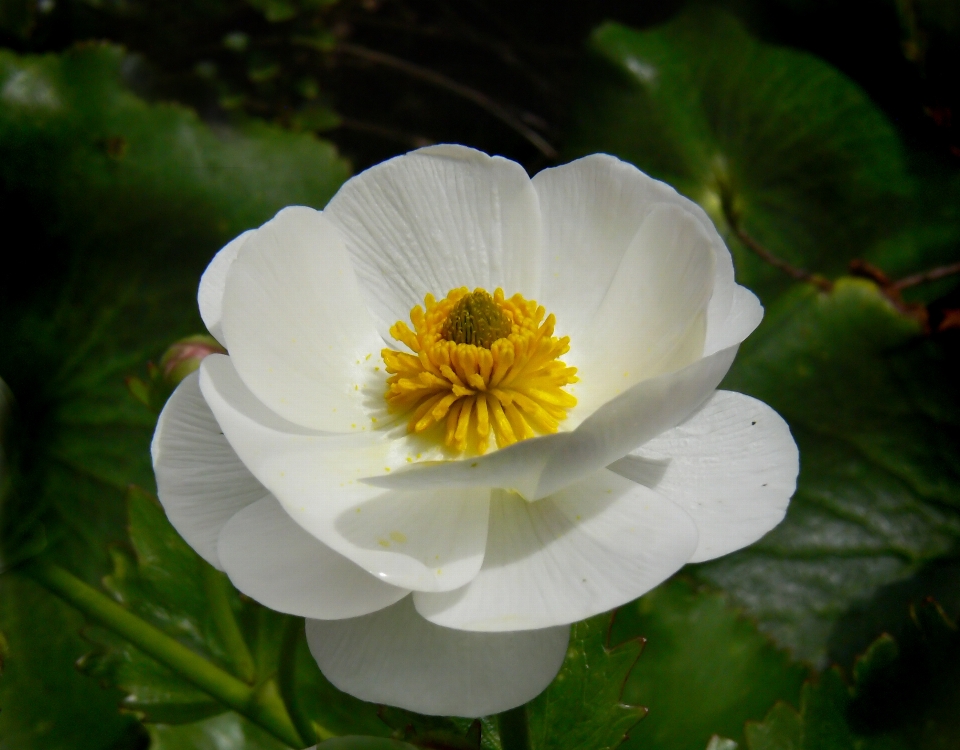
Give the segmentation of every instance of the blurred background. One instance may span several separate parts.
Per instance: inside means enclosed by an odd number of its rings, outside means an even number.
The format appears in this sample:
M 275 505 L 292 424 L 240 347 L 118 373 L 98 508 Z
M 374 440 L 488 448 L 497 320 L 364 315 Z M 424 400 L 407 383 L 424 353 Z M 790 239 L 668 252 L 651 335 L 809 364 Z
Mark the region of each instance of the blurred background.
M 749 550 L 694 567 L 619 612 L 608 645 L 648 638 L 637 667 L 604 661 L 591 688 L 607 702 L 586 708 L 559 694 L 553 698 L 600 734 L 541 736 L 536 747 L 615 747 L 644 711 L 619 709 L 621 702 L 650 709 L 624 745 L 634 750 L 817 748 L 960 748 L 960 358 L 960 3 L 955 0 L 777 0 L 530 2 L 491 0 L 0 0 L 0 571 L 0 750 L 275 747 L 283 746 L 68 606 L 28 573 L 31 560 L 50 560 L 218 665 L 231 665 L 204 620 L 201 566 L 144 498 L 154 489 L 148 449 L 156 414 L 173 384 L 159 363 L 171 343 L 204 330 L 194 303 L 199 274 L 220 246 L 290 203 L 322 207 L 352 173 L 422 145 L 454 141 L 517 160 L 532 174 L 590 152 L 609 152 L 668 182 L 707 209 L 734 253 L 738 280 L 759 294 L 768 313 L 722 386 L 762 398 L 786 417 L 801 449 L 801 483 L 785 523 Z M 305 739 L 318 723 L 339 733 L 401 736 L 422 747 L 476 747 L 466 725 L 389 715 L 340 696 L 320 676 L 288 621 L 229 593 L 260 675 L 288 674 L 280 689 Z M 484 726 L 483 748 L 498 749 L 495 727 Z

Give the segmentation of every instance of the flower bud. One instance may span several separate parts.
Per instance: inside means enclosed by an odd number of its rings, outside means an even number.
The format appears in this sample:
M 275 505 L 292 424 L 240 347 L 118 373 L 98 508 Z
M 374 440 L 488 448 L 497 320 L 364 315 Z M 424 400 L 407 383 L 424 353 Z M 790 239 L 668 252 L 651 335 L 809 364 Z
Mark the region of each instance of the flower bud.
M 160 370 L 164 381 L 168 386 L 175 387 L 188 375 L 198 369 L 202 360 L 210 354 L 217 353 L 226 354 L 226 350 L 211 336 L 204 334 L 198 334 L 181 339 L 170 346 L 160 360 Z

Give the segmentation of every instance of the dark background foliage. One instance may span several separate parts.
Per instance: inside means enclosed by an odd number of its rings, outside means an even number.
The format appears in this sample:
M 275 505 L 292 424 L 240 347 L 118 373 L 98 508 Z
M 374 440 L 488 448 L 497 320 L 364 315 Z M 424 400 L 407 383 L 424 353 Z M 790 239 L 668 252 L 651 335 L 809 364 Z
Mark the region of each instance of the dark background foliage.
M 668 182 L 706 208 L 732 246 L 739 280 L 758 292 L 768 312 L 723 386 L 763 398 L 787 418 L 802 452 L 800 485 L 786 522 L 754 547 L 683 573 L 616 614 L 578 624 L 561 679 L 527 707 L 530 747 L 565 749 L 628 746 L 634 750 L 818 748 L 953 748 L 960 745 L 960 640 L 960 297 L 955 276 L 899 289 L 889 283 L 960 259 L 960 4 L 954 0 L 761 0 L 521 3 L 502 0 L 0 0 L 0 225 L 5 229 L 0 274 L 0 591 L 0 748 L 281 748 L 277 737 L 55 595 L 36 564 L 55 564 L 226 673 L 278 693 L 303 744 L 341 734 L 375 738 L 329 748 L 386 750 L 385 737 L 423 747 L 504 749 L 496 723 L 433 719 L 380 709 L 338 694 L 315 669 L 297 622 L 240 597 L 179 540 L 153 502 L 148 448 L 156 413 L 129 395 L 124 379 L 142 377 L 173 340 L 203 330 L 193 302 L 199 272 L 221 244 L 291 203 L 322 206 L 352 172 L 430 142 L 459 142 L 520 161 L 531 173 L 587 152 L 610 151 Z M 756 256 L 755 244 L 809 275 L 798 282 Z M 207 612 L 211 596 L 222 604 L 220 620 Z

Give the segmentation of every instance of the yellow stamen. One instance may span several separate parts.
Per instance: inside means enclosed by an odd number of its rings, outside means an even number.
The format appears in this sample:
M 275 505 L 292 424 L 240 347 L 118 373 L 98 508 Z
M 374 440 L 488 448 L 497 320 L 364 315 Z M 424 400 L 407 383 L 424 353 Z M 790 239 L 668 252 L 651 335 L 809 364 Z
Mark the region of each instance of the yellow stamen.
M 500 448 L 539 434 L 554 433 L 577 400 L 562 388 L 577 381 L 576 368 L 568 367 L 558 358 L 569 351 L 569 337 L 554 338 L 555 317 L 534 301 L 529 301 L 517 294 L 507 300 L 500 288 L 492 295 L 481 289 L 457 288 L 439 301 L 427 293 L 424 307 L 414 306 L 410 315 L 413 330 L 400 320 L 390 330 L 391 335 L 414 353 L 383 349 L 382 355 L 388 374 L 386 399 L 392 410 L 409 413 L 408 430 L 420 433 L 438 425 L 446 446 L 457 453 L 469 450 L 483 454 L 487 449 L 491 432 Z

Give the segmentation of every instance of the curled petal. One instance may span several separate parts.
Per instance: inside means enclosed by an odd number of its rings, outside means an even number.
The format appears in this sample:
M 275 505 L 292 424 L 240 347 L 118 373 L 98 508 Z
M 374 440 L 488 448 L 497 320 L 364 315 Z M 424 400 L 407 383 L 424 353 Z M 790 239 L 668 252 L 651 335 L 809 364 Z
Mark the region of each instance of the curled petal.
M 637 383 L 684 367 L 702 357 L 706 323 L 706 309 L 713 291 L 714 277 L 714 257 L 709 236 L 691 212 L 675 204 L 665 203 L 653 206 L 629 245 L 593 319 L 572 343 L 570 362 L 579 368 L 580 383 L 573 389 L 580 403 L 570 416 L 572 423 L 582 422 L 608 401 Z
M 381 395 L 385 378 L 378 355 L 382 342 L 359 294 L 359 287 L 343 242 L 334 226 L 321 213 L 306 207 L 285 208 L 272 220 L 248 236 L 230 268 L 223 298 L 223 329 L 231 358 L 246 386 L 274 412 L 293 423 L 317 430 L 351 432 L 351 424 L 366 423 L 372 414 L 364 402 L 371 394 Z
M 609 155 L 595 154 L 538 173 L 532 180 L 539 198 L 544 230 L 543 294 L 540 301 L 557 315 L 561 332 L 576 341 L 593 320 L 630 244 L 647 217 L 658 205 L 671 204 L 684 211 L 697 221 L 710 241 L 714 259 L 714 279 L 707 313 L 704 355 L 709 355 L 740 342 L 760 323 L 763 311 L 755 295 L 735 283 L 732 258 L 711 220 L 700 207 L 664 183 L 650 178 L 632 165 Z
M 231 241 L 218 252 L 211 261 L 202 275 L 198 291 L 198 304 L 201 317 L 210 334 L 222 345 L 226 346 L 226 340 L 222 328 L 222 307 L 227 275 L 240 249 L 253 230 L 248 230 Z
M 531 501 L 542 498 L 599 470 L 644 443 L 680 423 L 704 403 L 726 373 L 736 353 L 735 346 L 697 361 L 680 370 L 639 383 L 603 406 L 574 431 L 528 439 L 498 451 L 473 459 L 415 464 L 408 469 L 364 478 L 364 482 L 374 486 L 408 490 L 447 487 L 495 487 L 516 492 Z

